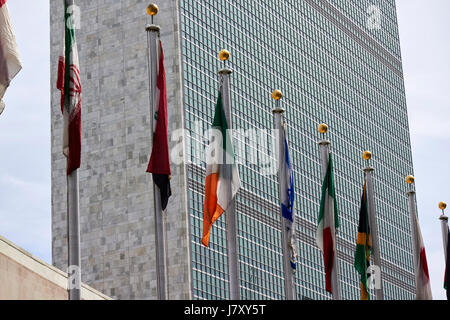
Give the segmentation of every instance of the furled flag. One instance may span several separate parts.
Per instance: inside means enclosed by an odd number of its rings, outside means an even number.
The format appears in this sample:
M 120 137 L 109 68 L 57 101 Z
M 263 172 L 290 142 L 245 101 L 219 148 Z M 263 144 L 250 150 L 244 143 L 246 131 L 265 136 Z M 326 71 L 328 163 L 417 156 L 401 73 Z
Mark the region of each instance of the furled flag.
M 6 90 L 12 80 L 22 68 L 19 58 L 17 46 L 10 19 L 6 0 L 0 0 L 0 114 L 2 113 L 5 106 L 2 100 Z
M 156 125 L 154 129 L 153 146 L 151 155 L 147 170 L 147 172 L 152 173 L 154 183 L 160 189 L 161 205 L 162 210 L 166 209 L 171 192 L 170 179 L 171 172 L 170 165 L 167 128 L 168 126 L 167 107 L 166 82 L 163 51 L 161 41 L 159 40 L 159 62 L 157 78 L 156 91 L 153 108 L 153 110 L 157 109 L 154 115 L 156 121 Z
M 415 236 L 413 243 L 416 249 L 415 251 L 418 255 L 415 261 L 417 261 L 417 266 L 415 266 L 416 290 L 416 300 L 432 300 L 432 295 L 431 291 L 429 274 L 425 250 L 420 228 L 418 220 L 416 216 L 414 215 L 413 225 L 416 231 Z
M 75 36 L 74 24 L 72 20 L 72 15 L 67 11 L 68 5 L 65 0 L 64 9 L 65 14 L 64 19 L 64 49 L 59 58 L 57 83 L 57 87 L 61 92 L 61 107 L 64 121 L 63 136 L 63 153 L 67 158 L 67 175 L 70 175 L 72 172 L 80 167 L 81 159 L 81 91 L 80 70 L 77 47 Z
M 282 131 L 284 143 L 284 150 L 279 151 L 284 155 L 284 160 L 280 164 L 280 182 L 281 194 L 282 216 L 285 221 L 286 233 L 285 233 L 289 249 L 290 263 L 293 272 L 296 272 L 297 260 L 297 249 L 295 237 L 295 217 L 293 209 L 295 194 L 292 165 L 290 160 L 288 144 L 285 123 Z
M 447 243 L 446 258 L 446 263 L 444 281 L 444 287 L 446 290 L 447 300 L 450 300 L 450 240 L 450 228 L 447 234 L 446 245 Z
M 207 161 L 206 171 L 205 194 L 203 220 L 203 227 L 202 244 L 208 247 L 211 228 L 213 223 L 228 209 L 229 205 L 234 198 L 240 187 L 240 180 L 238 170 L 235 159 L 232 143 L 228 131 L 228 125 L 223 107 L 221 92 L 219 92 L 212 128 L 221 133 L 221 141 L 217 141 L 218 147 L 222 149 L 224 157 L 228 161 L 217 161 L 213 159 Z
M 360 275 L 361 279 L 361 300 L 369 300 L 370 298 L 368 291 L 367 280 L 368 278 L 367 269 L 370 265 L 370 259 L 372 243 L 369 225 L 367 205 L 366 182 L 364 182 L 363 193 L 361 200 L 360 212 L 358 229 L 356 250 L 355 251 L 355 257 L 354 266 Z
M 325 271 L 326 289 L 329 293 L 333 293 L 333 290 L 338 289 L 332 287 L 332 275 L 336 270 L 337 266 L 334 264 L 336 252 L 336 230 L 339 226 L 340 222 L 339 221 L 335 190 L 334 182 L 332 157 L 330 152 L 327 170 L 322 185 L 322 191 L 319 216 L 318 221 L 318 226 L 316 236 L 316 243 L 323 253 Z

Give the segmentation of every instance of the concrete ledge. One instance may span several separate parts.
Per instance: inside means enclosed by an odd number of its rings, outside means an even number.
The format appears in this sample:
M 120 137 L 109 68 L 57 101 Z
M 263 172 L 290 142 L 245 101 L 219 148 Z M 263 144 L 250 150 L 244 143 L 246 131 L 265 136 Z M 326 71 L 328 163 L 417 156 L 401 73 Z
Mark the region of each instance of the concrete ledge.
M 54 299 L 59 300 L 66 300 L 68 297 L 67 291 L 68 283 L 67 273 L 62 271 L 51 265 L 41 260 L 3 237 L 0 236 L 0 284 L 0 299 L 7 300 L 50 300 Z M 111 298 L 96 290 L 82 283 L 82 300 L 112 300 Z

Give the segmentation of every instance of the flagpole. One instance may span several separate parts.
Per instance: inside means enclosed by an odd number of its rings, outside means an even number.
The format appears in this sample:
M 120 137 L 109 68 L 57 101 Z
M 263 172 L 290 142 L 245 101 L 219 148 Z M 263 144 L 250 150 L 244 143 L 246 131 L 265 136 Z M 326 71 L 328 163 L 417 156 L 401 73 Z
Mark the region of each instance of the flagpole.
M 288 238 L 286 234 L 286 223 L 282 213 L 282 208 L 280 204 L 280 219 L 281 225 L 282 247 L 282 251 L 284 271 L 285 276 L 284 280 L 285 288 L 285 294 L 286 300 L 292 300 L 296 299 L 295 285 L 294 282 L 294 274 L 291 267 L 289 247 L 288 242 Z M 279 101 L 282 97 L 281 91 L 275 90 L 272 94 L 272 96 L 276 102 L 276 107 L 272 110 L 274 117 L 274 122 L 275 132 L 277 133 L 278 141 L 278 172 L 279 196 L 280 202 L 282 198 L 281 175 L 281 165 L 282 161 L 285 161 L 283 152 L 281 151 L 285 149 L 283 137 L 283 115 L 285 111 L 280 105 Z
M 235 201 L 234 197 L 229 204 L 225 214 L 226 218 L 227 247 L 228 255 L 229 277 L 229 286 L 230 300 L 240 300 L 240 292 L 238 266 L 237 235 L 237 229 L 236 214 Z M 232 131 L 232 111 L 230 85 L 230 77 L 232 70 L 228 68 L 219 69 L 220 85 L 220 89 L 225 116 L 228 124 L 228 129 Z M 226 50 L 220 50 L 219 57 L 224 63 L 229 57 L 229 52 Z M 227 152 L 223 152 L 224 164 L 228 166 L 227 157 Z M 231 137 L 231 131 L 230 132 L 230 139 Z M 228 191 L 232 194 L 231 190 Z
M 445 268 L 445 272 L 444 287 L 446 288 L 447 300 L 450 300 L 450 283 L 449 279 L 450 275 L 450 268 L 448 258 L 448 241 L 450 241 L 449 237 L 449 233 L 448 218 L 445 214 L 445 210 L 447 205 L 445 202 L 440 202 L 438 206 L 442 210 L 442 214 L 439 219 L 441 220 L 442 236 L 443 240 L 444 254 Z
M 411 190 L 406 193 L 408 197 L 410 213 L 410 222 L 412 242 L 413 251 L 413 255 L 414 269 L 416 277 L 417 279 L 418 271 L 419 273 L 418 266 L 418 262 L 417 258 L 419 253 L 420 247 L 419 249 L 416 241 L 417 237 L 417 225 L 416 221 L 417 217 L 416 204 L 416 194 L 414 190 Z M 414 182 L 414 178 L 411 174 L 406 177 L 406 182 L 412 186 Z M 419 284 L 416 279 L 416 298 L 417 298 L 417 292 L 419 292 Z
M 167 270 L 166 255 L 167 249 L 165 216 L 161 206 L 161 199 L 160 190 L 153 181 L 154 216 L 155 224 L 155 239 L 156 261 L 157 295 L 158 300 L 168 300 Z M 155 108 L 155 96 L 157 89 L 156 87 L 157 83 L 156 79 L 158 70 L 158 49 L 157 42 L 159 38 L 160 27 L 154 24 L 150 24 L 146 26 L 148 42 L 148 56 L 150 91 L 150 96 L 151 140 L 153 145 L 153 140 L 155 125 L 154 115 L 157 109 L 157 105 Z M 153 16 L 157 14 L 159 8 L 154 4 L 150 4 L 147 8 L 147 12 L 152 18 L 153 23 Z
M 79 198 L 79 170 L 75 169 L 71 173 L 67 175 L 67 208 L 68 252 L 68 296 L 69 300 L 81 300 L 81 261 L 80 238 Z M 74 4 L 74 0 L 65 0 L 65 10 Z M 66 94 L 65 99 L 70 99 L 70 95 Z M 66 24 L 69 21 L 64 20 Z M 70 163 L 67 160 L 67 165 Z M 69 26 L 65 26 L 66 29 Z M 66 63 L 70 63 L 67 60 Z
M 376 300 L 384 300 L 383 290 L 382 285 L 382 273 L 381 271 L 382 267 L 381 262 L 379 241 L 377 223 L 375 206 L 373 182 L 372 174 L 375 168 L 368 166 L 363 170 L 365 174 L 366 184 L 368 209 L 368 216 L 370 232 L 372 237 L 372 243 L 373 259 L 374 265 L 378 267 L 380 271 L 379 278 L 379 288 L 374 288 L 375 292 Z M 366 151 L 363 153 L 363 157 L 366 161 L 370 160 L 372 155 L 370 151 Z
M 333 262 L 334 266 L 333 271 L 331 276 L 332 288 L 332 296 L 334 300 L 341 300 L 340 292 L 339 275 L 339 267 L 337 255 L 337 248 L 336 243 L 334 243 L 335 247 L 335 253 L 333 257 Z M 330 141 L 325 139 L 318 142 L 320 147 L 321 157 L 321 170 L 322 182 L 326 175 L 328 169 L 329 161 L 330 145 Z M 318 131 L 324 134 L 328 131 L 328 126 L 325 124 L 321 124 Z M 330 216 L 326 211 L 323 216 Z M 329 209 L 329 206 L 325 207 Z
M 442 231 L 443 243 L 444 251 L 445 261 L 447 261 L 447 257 L 448 251 L 447 253 L 447 248 L 448 242 L 447 244 L 448 239 L 448 235 L 449 231 L 448 226 L 448 218 L 445 214 L 446 204 L 445 202 L 441 202 L 439 203 L 439 207 L 442 211 L 442 215 L 438 218 L 441 220 L 441 227 Z M 446 275 L 449 276 L 450 276 L 450 275 Z
M 77 169 L 67 176 L 67 195 L 68 217 L 68 292 L 69 300 L 81 300 L 81 268 L 80 236 L 79 205 L 79 171 Z

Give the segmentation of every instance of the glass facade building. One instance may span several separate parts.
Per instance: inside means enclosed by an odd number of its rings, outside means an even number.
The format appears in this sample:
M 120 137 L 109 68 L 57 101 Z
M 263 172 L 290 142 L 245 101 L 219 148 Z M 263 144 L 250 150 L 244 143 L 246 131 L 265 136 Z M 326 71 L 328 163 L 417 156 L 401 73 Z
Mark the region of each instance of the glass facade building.
M 201 246 L 205 174 L 204 149 L 207 143 L 204 133 L 211 125 L 219 87 L 219 68 L 231 68 L 232 127 L 246 134 L 234 134 L 241 186 L 236 199 L 240 291 L 242 299 L 284 299 L 284 277 L 281 249 L 280 216 L 277 174 L 265 171 L 276 162 L 271 140 L 264 144 L 264 137 L 273 137 L 272 90 L 279 89 L 284 93 L 280 103 L 284 109 L 294 174 L 296 198 L 294 208 L 297 223 L 298 269 L 295 276 L 297 299 L 331 299 L 326 291 L 322 255 L 315 241 L 321 189 L 321 175 L 318 125 L 324 121 L 330 128 L 325 137 L 331 141 L 340 223 L 337 243 L 342 299 L 359 299 L 359 276 L 353 266 L 360 203 L 364 178 L 363 167 L 374 166 L 374 185 L 385 299 L 415 299 L 415 286 L 406 184 L 403 178 L 413 170 L 395 0 L 158 0 L 159 12 L 153 23 L 160 25 L 166 72 L 170 147 L 175 147 L 172 134 L 184 128 L 185 164 L 172 164 L 172 194 L 167 209 L 167 250 L 169 299 L 229 299 L 229 287 L 225 215 L 212 226 L 209 249 Z M 114 1 L 76 0 L 81 16 L 81 27 L 77 32 L 83 92 L 82 127 L 82 165 L 80 169 L 80 192 L 82 281 L 116 299 L 156 299 L 154 223 L 152 180 L 146 170 L 150 153 L 150 134 L 149 90 L 146 25 L 151 20 L 145 13 L 146 2 L 141 0 Z M 61 144 L 62 122 L 59 91 L 55 88 L 58 57 L 62 47 L 63 1 L 51 0 L 52 150 L 52 248 L 53 264 L 64 271 L 67 266 L 66 176 Z M 224 63 L 217 58 L 220 49 L 230 50 L 230 59 Z M 361 158 L 364 150 L 371 150 L 374 158 L 368 163 Z
M 409 219 L 404 176 L 413 171 L 395 4 L 394 0 L 371 1 L 351 0 L 289 0 L 283 1 L 249 0 L 180 0 L 185 125 L 196 144 L 188 150 L 188 194 L 191 234 L 193 297 L 201 299 L 228 299 L 225 218 L 220 219 L 213 228 L 210 249 L 201 246 L 205 165 L 197 148 L 206 142 L 199 127 L 209 128 L 219 86 L 217 72 L 223 65 L 217 58 L 218 51 L 223 47 L 231 51 L 231 58 L 225 65 L 233 70 L 231 84 L 234 128 L 246 130 L 273 129 L 271 91 L 277 88 L 282 90 L 292 159 L 295 173 L 298 256 L 299 265 L 296 280 L 297 299 L 328 299 L 321 253 L 315 243 L 315 238 L 321 186 L 318 124 L 325 121 L 330 127 L 331 150 L 334 156 L 337 198 L 341 222 L 338 237 L 340 283 L 343 299 L 359 299 L 359 278 L 353 266 L 360 201 L 364 176 L 362 169 L 367 165 L 360 155 L 368 148 L 375 155 L 369 164 L 375 168 L 376 209 L 378 217 L 385 299 L 413 299 L 415 290 L 410 239 Z M 242 185 L 236 200 L 238 228 L 239 262 L 241 293 L 242 299 L 284 299 L 277 175 L 263 175 L 261 168 L 262 158 L 275 160 L 268 147 L 260 146 L 248 136 L 235 135 L 236 143 L 244 147 L 237 151 Z M 247 161 L 252 151 L 258 155 L 258 162 Z

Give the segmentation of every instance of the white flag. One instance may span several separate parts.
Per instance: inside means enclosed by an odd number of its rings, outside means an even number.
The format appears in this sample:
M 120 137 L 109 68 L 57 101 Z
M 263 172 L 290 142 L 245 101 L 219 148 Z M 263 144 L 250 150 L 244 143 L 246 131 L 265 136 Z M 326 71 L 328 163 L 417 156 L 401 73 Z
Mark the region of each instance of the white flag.
M 0 0 L 0 115 L 4 108 L 4 104 L 2 100 L 6 90 L 12 80 L 22 68 L 18 53 L 17 46 L 11 24 L 6 0 Z

